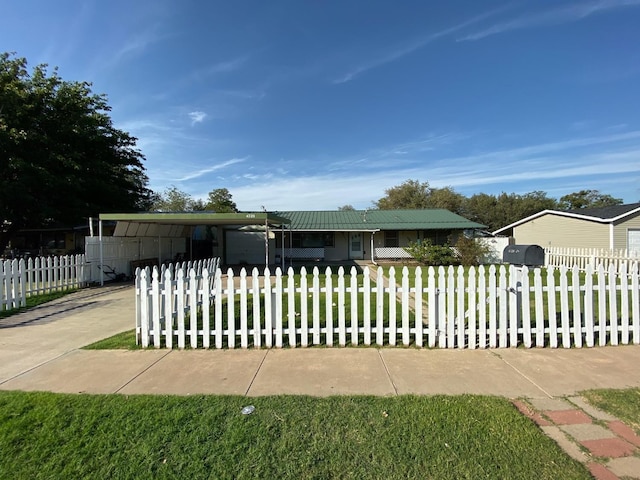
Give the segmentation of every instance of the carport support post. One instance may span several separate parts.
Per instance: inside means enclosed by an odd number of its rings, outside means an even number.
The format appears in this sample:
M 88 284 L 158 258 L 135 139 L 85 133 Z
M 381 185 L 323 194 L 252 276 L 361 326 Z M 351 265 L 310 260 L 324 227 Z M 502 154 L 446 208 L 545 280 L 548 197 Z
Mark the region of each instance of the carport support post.
M 103 260 L 103 224 L 101 219 L 99 219 L 99 243 L 100 273 L 100 283 L 102 287 L 104 284 Z
M 281 242 L 282 240 L 281 249 L 281 263 L 282 269 L 284 272 L 285 266 L 285 257 L 284 252 L 285 254 L 285 245 L 284 247 L 285 239 L 285 229 L 284 224 L 281 224 Z
M 268 218 L 269 217 L 265 218 L 265 269 L 268 268 L 269 264 L 269 239 Z

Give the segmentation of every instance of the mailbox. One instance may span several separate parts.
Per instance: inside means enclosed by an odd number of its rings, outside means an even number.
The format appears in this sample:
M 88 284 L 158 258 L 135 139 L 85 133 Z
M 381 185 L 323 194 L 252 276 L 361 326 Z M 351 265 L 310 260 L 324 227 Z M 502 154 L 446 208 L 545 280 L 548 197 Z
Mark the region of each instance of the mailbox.
M 515 265 L 534 266 L 544 266 L 545 262 L 545 256 L 544 249 L 538 245 L 508 245 L 503 251 L 503 262 Z

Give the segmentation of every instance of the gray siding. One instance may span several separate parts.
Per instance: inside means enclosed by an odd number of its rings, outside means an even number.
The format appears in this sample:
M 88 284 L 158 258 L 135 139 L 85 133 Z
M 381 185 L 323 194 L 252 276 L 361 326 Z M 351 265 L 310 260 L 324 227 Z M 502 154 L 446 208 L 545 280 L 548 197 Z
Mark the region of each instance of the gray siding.
M 516 244 L 535 244 L 545 247 L 549 246 L 573 248 L 610 248 L 609 241 L 610 225 L 551 214 L 546 214 L 518 226 L 514 227 L 514 236 Z

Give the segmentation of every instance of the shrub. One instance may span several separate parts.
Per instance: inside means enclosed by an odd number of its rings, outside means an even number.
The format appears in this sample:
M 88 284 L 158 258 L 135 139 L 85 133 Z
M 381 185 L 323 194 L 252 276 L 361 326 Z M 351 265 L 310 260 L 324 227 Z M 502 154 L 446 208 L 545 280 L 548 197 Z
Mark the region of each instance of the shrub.
M 459 263 L 453 250 L 448 244 L 440 245 L 433 245 L 431 241 L 427 239 L 419 241 L 411 242 L 404 250 L 408 252 L 415 260 L 424 265 L 433 266 L 450 265 L 454 265 Z
M 490 253 L 490 247 L 484 243 L 476 241 L 476 239 L 467 237 L 461 234 L 456 243 L 455 246 L 456 255 L 459 263 L 465 266 L 476 266 L 484 262 Z

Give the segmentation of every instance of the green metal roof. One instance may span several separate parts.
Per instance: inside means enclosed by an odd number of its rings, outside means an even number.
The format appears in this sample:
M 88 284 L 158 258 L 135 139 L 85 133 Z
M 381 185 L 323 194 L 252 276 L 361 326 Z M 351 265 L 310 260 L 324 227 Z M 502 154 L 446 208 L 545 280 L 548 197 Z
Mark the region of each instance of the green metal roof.
M 290 230 L 323 231 L 366 231 L 389 230 L 456 230 L 486 228 L 485 225 L 470 221 L 461 216 L 444 209 L 424 209 L 422 210 L 367 210 L 345 211 L 285 211 L 275 212 L 278 216 L 290 219 Z
M 107 214 L 103 213 L 98 217 L 102 220 L 123 221 L 142 223 L 150 223 L 164 225 L 260 225 L 267 222 L 271 225 L 289 224 L 289 220 L 273 213 L 261 212 L 225 213 L 201 212 L 146 212 L 144 213 L 129 213 L 121 214 L 117 213 Z

